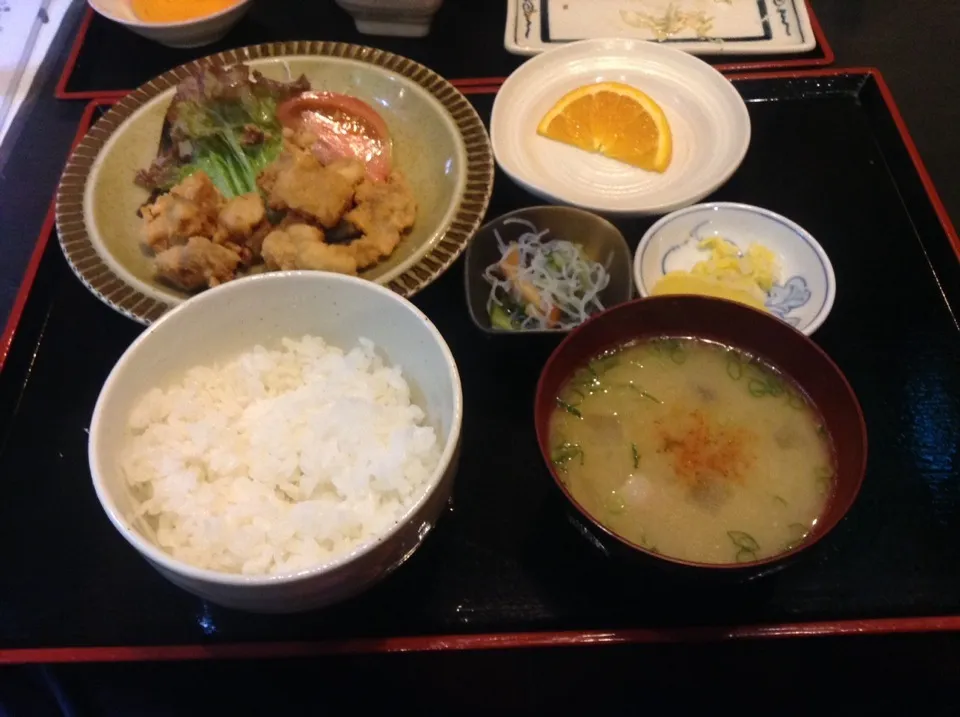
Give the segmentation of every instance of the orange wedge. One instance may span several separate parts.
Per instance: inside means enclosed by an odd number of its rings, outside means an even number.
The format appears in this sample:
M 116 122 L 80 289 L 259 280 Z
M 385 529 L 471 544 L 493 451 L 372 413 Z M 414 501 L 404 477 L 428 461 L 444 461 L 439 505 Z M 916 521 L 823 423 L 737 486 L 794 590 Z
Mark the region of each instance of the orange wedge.
M 671 131 L 665 114 L 657 103 L 642 91 L 623 83 L 605 82 L 579 88 L 564 95 L 544 116 L 536 129 L 539 135 L 629 164 L 648 171 L 664 172 L 670 164 L 672 153 Z

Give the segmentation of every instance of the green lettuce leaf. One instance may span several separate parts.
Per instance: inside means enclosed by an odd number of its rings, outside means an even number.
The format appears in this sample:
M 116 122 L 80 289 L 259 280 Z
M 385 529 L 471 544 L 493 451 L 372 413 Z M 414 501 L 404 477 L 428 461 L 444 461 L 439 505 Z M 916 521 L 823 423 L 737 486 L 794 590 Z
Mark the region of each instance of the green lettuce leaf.
M 229 68 L 209 65 L 181 80 L 165 118 L 157 157 L 148 169 L 138 172 L 135 182 L 154 192 L 166 192 L 185 177 L 197 171 L 205 171 L 226 198 L 256 191 L 256 176 L 279 155 L 282 145 L 282 129 L 275 115 L 278 103 L 309 89 L 309 82 L 303 77 L 288 83 L 271 80 L 241 64 Z

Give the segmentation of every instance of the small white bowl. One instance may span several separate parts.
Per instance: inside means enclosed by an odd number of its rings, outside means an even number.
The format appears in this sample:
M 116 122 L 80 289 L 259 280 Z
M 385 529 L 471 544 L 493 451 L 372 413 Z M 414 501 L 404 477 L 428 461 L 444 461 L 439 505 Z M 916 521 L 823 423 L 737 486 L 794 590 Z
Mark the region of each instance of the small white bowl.
M 442 4 L 444 0 L 336 0 L 337 3 L 353 17 L 358 32 L 369 35 L 408 37 L 424 37 L 429 34 L 434 16 Z
M 216 13 L 187 21 L 163 23 L 150 23 L 139 20 L 131 9 L 129 0 L 88 0 L 90 7 L 100 15 L 124 26 L 135 33 L 169 47 L 178 48 L 192 48 L 210 44 L 222 38 L 242 17 L 249 10 L 252 0 L 239 0 L 233 5 Z
M 504 82 L 495 99 L 491 119 L 491 139 L 497 163 L 515 182 L 548 201 L 568 204 L 606 215 L 636 216 L 662 214 L 697 202 L 725 183 L 742 162 L 750 143 L 751 123 L 745 103 L 731 82 L 709 65 L 685 52 L 653 42 L 623 39 L 577 41 L 543 53 L 525 62 Z M 671 127 L 673 154 L 670 166 L 662 173 L 647 171 L 537 135 L 537 127 L 546 113 L 568 92 L 587 85 L 608 81 L 628 84 L 644 92 L 661 106 Z
M 669 271 L 688 270 L 697 262 L 705 258 L 707 253 L 697 249 L 699 240 L 717 235 L 731 242 L 742 252 L 755 243 L 765 246 L 776 255 L 781 271 L 780 280 L 776 282 L 765 303 L 767 310 L 806 335 L 811 335 L 825 321 L 833 306 L 836 290 L 836 279 L 830 260 L 821 246 L 807 231 L 787 218 L 765 209 L 740 203 L 716 202 L 691 206 L 663 217 L 648 230 L 639 243 L 634 260 L 634 277 L 640 296 L 649 296 L 656 282 Z
M 236 280 L 203 293 L 170 311 L 138 337 L 118 361 L 101 390 L 90 425 L 89 464 L 97 496 L 116 530 L 161 573 L 179 587 L 222 606 L 258 612 L 291 612 L 320 607 L 345 599 L 373 585 L 411 556 L 425 538 L 447 504 L 457 468 L 462 417 L 462 389 L 454 357 L 433 323 L 409 301 L 374 283 L 357 278 L 319 272 L 277 272 Z M 194 365 L 211 363 L 261 344 L 276 345 L 282 337 L 299 337 L 305 334 L 317 335 L 334 345 L 352 348 L 360 337 L 370 338 L 390 365 L 400 365 L 414 399 L 436 431 L 443 454 L 423 497 L 405 513 L 394 528 L 374 542 L 328 562 L 292 575 L 252 576 L 224 573 L 194 567 L 176 559 L 153 543 L 130 518 L 136 504 L 120 468 L 120 451 L 129 436 L 128 419 L 135 402 L 151 388 L 167 384 Z

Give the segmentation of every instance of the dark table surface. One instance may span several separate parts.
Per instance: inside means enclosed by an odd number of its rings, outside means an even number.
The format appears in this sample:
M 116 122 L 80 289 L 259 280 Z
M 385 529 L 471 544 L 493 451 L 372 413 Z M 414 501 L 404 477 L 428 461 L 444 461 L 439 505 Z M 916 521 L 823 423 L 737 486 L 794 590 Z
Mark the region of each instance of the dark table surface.
M 743 644 L 705 647 L 647 646 L 625 649 L 469 654 L 452 661 L 443 656 L 399 656 L 317 660 L 308 664 L 287 662 L 252 669 L 239 663 L 199 668 L 168 666 L 67 667 L 51 672 L 22 668 L 0 672 L 0 714 L 212 714 L 210 696 L 233 694 L 227 714 L 315 714 L 324 703 L 330 708 L 360 690 L 365 679 L 379 679 L 383 689 L 364 692 L 365 701 L 381 698 L 388 692 L 421 712 L 467 713 L 487 710 L 468 693 L 511 704 L 510 712 L 569 711 L 616 701 L 622 713 L 676 714 L 748 684 L 764 686 L 759 692 L 791 696 L 787 705 L 778 700 L 778 713 L 797 714 L 825 691 L 843 685 L 857 692 L 845 704 L 863 714 L 913 713 L 917 691 L 923 693 L 927 714 L 955 714 L 955 693 L 936 691 L 960 684 L 960 637 L 943 635 Z M 952 30 L 960 28 L 960 5 L 951 0 L 813 0 L 816 12 L 836 54 L 836 66 L 876 66 L 884 73 L 950 215 L 960 221 L 960 150 L 959 49 Z M 7 316 L 48 207 L 85 103 L 54 100 L 53 90 L 84 9 L 78 2 L 53 46 L 59 48 L 41 70 L 33 91 L 0 152 L 0 315 Z M 328 676 L 328 701 L 306 687 Z M 293 685 L 284 691 L 291 702 L 276 702 L 273 687 L 282 682 Z M 707 675 L 696 690 L 688 690 L 688 677 Z M 502 37 L 491 38 L 490 52 L 502 52 Z M 303 703 L 315 695 L 317 709 L 303 711 Z M 503 4 L 489 0 L 446 0 L 451 2 Z M 65 689 L 73 707 L 57 704 Z M 906 704 L 885 696 L 889 690 L 906 699 Z M 249 701 L 237 697 L 241 685 L 248 690 Z M 740 713 L 753 713 L 749 703 L 740 702 Z M 810 683 L 806 673 L 819 675 L 818 682 Z M 837 713 L 845 703 L 832 703 Z

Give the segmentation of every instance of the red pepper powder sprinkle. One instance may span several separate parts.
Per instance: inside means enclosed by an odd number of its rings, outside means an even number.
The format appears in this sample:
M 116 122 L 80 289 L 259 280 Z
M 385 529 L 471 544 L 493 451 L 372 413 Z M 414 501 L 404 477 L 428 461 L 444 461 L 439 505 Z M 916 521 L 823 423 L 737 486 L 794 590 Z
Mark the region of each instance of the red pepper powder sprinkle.
M 656 421 L 656 431 L 662 446 L 659 452 L 672 454 L 674 470 L 679 480 L 695 486 L 707 480 L 719 478 L 742 484 L 746 473 L 754 462 L 755 457 L 749 448 L 753 441 L 753 434 L 745 428 L 722 426 L 706 417 L 701 410 L 695 410 L 684 416 L 669 420 L 670 427 L 665 427 L 662 420 Z

